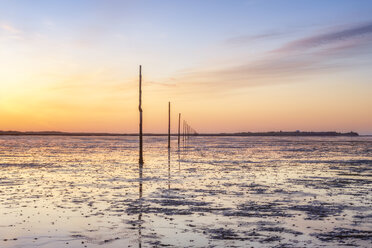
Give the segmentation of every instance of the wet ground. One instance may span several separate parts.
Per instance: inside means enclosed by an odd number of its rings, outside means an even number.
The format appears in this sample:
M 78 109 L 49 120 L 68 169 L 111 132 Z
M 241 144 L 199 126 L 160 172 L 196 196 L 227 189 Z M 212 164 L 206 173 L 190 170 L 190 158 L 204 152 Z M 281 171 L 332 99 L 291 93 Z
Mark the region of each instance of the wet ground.
M 138 164 L 137 137 L 51 137 L 1 136 L 0 143 L 0 247 L 354 247 L 372 247 L 372 137 L 338 137 L 332 138 L 290 137 L 194 137 L 178 149 L 176 139 L 172 140 L 173 148 L 168 152 L 166 137 L 145 137 L 145 163 L 142 168 Z

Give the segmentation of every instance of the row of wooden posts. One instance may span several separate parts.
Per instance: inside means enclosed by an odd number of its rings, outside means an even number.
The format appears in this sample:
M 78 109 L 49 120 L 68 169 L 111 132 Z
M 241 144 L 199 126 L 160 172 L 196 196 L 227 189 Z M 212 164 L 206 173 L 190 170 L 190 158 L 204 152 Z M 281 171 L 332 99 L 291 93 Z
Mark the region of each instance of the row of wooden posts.
M 139 122 L 139 163 L 142 164 L 144 163 L 143 156 L 143 121 L 142 114 L 143 116 L 142 103 L 142 68 L 140 64 L 139 69 L 139 115 L 140 113 Z M 196 130 L 191 127 L 185 120 L 183 120 L 183 124 L 182 137 L 183 141 L 186 141 L 190 136 L 194 136 L 198 134 L 197 133 Z M 171 148 L 171 104 L 172 103 L 168 102 L 168 148 Z M 179 113 L 178 118 L 178 147 L 180 147 L 181 137 L 181 113 Z
M 198 134 L 195 129 L 193 129 L 184 119 L 183 122 L 183 127 L 182 134 L 181 133 L 181 113 L 179 113 L 178 116 L 178 148 L 180 145 L 181 138 L 181 134 L 182 136 L 183 141 L 187 140 L 190 136 L 194 136 Z M 168 148 L 172 147 L 171 146 L 170 138 L 171 136 L 171 130 L 170 126 L 171 120 L 171 104 L 172 103 L 168 102 Z

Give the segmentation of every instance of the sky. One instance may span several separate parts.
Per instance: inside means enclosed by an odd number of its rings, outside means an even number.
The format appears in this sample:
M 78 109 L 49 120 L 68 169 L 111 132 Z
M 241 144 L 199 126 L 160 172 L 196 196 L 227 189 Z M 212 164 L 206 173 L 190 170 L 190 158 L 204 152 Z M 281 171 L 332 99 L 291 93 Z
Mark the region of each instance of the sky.
M 178 112 L 197 132 L 290 131 L 294 130 L 356 132 L 372 135 L 372 1 L 364 0 L 161 0 L 154 1 L 96 0 L 16 0 L 0 0 L 0 130 L 38 131 L 107 132 L 133 133 L 138 131 L 138 67 L 142 65 L 143 85 L 144 132 L 167 132 L 168 102 L 171 101 L 172 131 L 177 132 Z

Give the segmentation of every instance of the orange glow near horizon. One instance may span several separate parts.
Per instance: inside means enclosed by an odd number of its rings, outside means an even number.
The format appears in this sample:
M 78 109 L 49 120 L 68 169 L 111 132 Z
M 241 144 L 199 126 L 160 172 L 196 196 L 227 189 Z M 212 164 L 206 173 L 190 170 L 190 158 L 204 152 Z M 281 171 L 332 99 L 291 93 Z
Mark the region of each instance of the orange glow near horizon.
M 144 79 L 143 97 L 144 119 L 144 132 L 166 133 L 167 127 L 167 103 L 169 99 L 172 103 L 172 130 L 176 132 L 177 116 L 180 111 L 183 117 L 200 132 L 278 131 L 283 130 L 329 131 L 349 131 L 368 132 L 372 122 L 372 117 L 368 115 L 371 105 L 368 92 L 354 90 L 348 86 L 338 87 L 339 83 L 328 82 L 329 87 L 324 87 L 323 83 L 281 84 L 247 88 L 234 92 L 226 87 L 225 92 L 209 90 L 195 84 L 185 85 L 175 84 L 173 87 L 150 83 L 149 76 L 145 74 Z M 137 80 L 136 75 L 131 75 L 127 80 L 99 84 L 99 77 L 94 84 L 84 83 L 85 78 L 81 75 L 77 77 L 58 78 L 59 84 L 48 83 L 48 78 L 39 86 L 34 78 L 24 79 L 22 84 L 12 87 L 2 87 L 2 95 L 0 113 L 2 117 L 0 130 L 39 131 L 101 132 L 135 133 L 138 129 L 138 114 L 137 107 L 138 103 Z M 133 74 L 135 74 L 137 68 L 133 68 Z

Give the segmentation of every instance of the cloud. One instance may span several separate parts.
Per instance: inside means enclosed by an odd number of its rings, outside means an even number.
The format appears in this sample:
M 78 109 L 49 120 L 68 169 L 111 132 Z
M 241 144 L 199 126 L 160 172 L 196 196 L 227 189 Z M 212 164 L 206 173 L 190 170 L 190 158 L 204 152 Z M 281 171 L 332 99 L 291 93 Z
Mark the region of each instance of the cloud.
M 302 50 L 306 50 L 316 48 L 322 46 L 332 45 L 332 44 L 358 38 L 363 38 L 363 36 L 368 36 L 372 35 L 372 22 L 366 23 L 347 28 L 335 30 L 329 31 L 331 32 L 318 34 L 313 36 L 300 39 L 290 42 L 286 44 L 280 48 L 275 50 L 277 52 L 290 52 Z
M 244 35 L 235 37 L 228 39 L 227 39 L 225 43 L 229 45 L 240 45 L 253 42 L 255 41 L 262 40 L 270 39 L 279 37 L 285 35 L 283 34 L 287 34 L 284 32 L 274 31 L 272 32 L 268 32 L 256 35 Z
M 272 84 L 282 84 L 294 82 L 301 82 L 304 78 L 342 70 L 349 70 L 352 66 L 356 66 L 363 61 L 354 59 L 371 52 L 372 40 L 372 23 L 365 23 L 350 27 L 350 26 L 342 28 L 330 28 L 327 33 L 320 31 L 312 36 L 304 37 L 299 38 L 286 43 L 278 48 L 272 49 L 263 53 L 255 60 L 244 59 L 234 65 L 211 69 L 201 69 L 191 70 L 180 75 L 177 81 L 186 82 L 190 82 L 189 85 L 204 85 L 206 89 L 210 86 L 210 90 L 225 90 L 228 88 L 235 89 L 245 87 L 258 86 Z M 257 36 L 258 39 L 271 36 L 269 34 Z
M 171 83 L 165 83 L 154 81 L 147 81 L 146 84 L 149 85 L 159 86 L 166 87 L 172 87 L 170 88 L 175 87 L 178 85 Z
M 12 40 L 10 41 L 17 40 L 23 40 L 25 35 L 23 31 L 6 22 L 1 22 L 0 20 L 0 39 L 3 40 Z
M 13 34 L 19 34 L 21 31 L 17 29 L 11 25 L 10 25 L 6 23 L 0 23 L 0 29 L 2 29 Z

